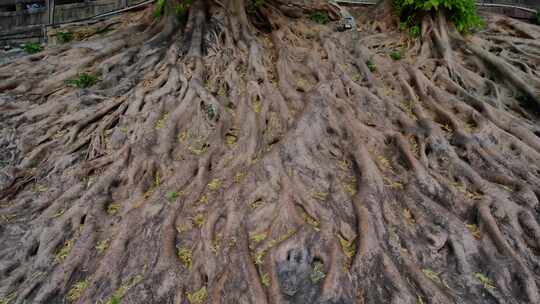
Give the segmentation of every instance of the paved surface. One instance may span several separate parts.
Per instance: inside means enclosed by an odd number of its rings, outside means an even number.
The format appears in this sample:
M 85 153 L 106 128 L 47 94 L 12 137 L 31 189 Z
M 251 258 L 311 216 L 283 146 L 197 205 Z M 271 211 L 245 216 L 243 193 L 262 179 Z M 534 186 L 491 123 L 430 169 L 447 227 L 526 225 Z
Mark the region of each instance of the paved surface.
M 0 50 L 0 65 L 1 65 L 15 59 L 23 56 L 27 54 L 22 49 L 18 48 L 13 48 L 15 49 L 7 50 Z

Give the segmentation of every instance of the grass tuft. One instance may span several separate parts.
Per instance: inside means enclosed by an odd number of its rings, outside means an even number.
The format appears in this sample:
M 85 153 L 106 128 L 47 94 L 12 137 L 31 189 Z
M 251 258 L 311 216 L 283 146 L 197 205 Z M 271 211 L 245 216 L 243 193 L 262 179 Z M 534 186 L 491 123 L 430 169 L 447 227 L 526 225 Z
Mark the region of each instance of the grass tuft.
M 18 293 L 14 292 L 8 295 L 3 298 L 0 298 L 0 304 L 9 304 L 16 299 Z
M 190 269 L 192 265 L 192 250 L 184 247 L 178 250 L 178 256 L 181 262 L 186 268 Z
M 59 263 L 61 263 L 69 254 L 72 248 L 73 244 L 73 240 L 67 240 L 64 244 L 64 245 L 55 255 L 55 261 Z
M 40 43 L 35 42 L 33 43 L 28 43 L 23 46 L 24 51 L 29 54 L 34 54 L 42 51 L 43 49 L 43 48 Z
M 484 287 L 485 288 L 489 290 L 493 290 L 496 288 L 492 280 L 487 277 L 481 273 L 477 273 L 474 273 L 474 277 L 479 281 L 481 282 Z
M 204 214 L 200 213 L 194 217 L 192 218 L 192 222 L 196 227 L 200 228 L 204 225 L 205 221 Z
M 70 42 L 72 39 L 73 41 L 73 33 L 64 31 L 60 31 L 56 33 L 54 35 L 58 42 L 62 44 Z
M 376 66 L 371 60 L 367 60 L 366 63 L 366 64 L 368 68 L 371 72 L 375 72 L 376 70 Z
M 327 24 L 330 20 L 328 13 L 325 11 L 316 11 L 311 13 L 310 18 L 313 21 L 320 24 Z
M 162 17 L 165 11 L 166 0 L 158 0 L 155 7 L 154 14 L 153 13 L 154 18 L 158 19 Z
M 88 285 L 88 281 L 86 280 L 76 282 L 73 286 L 69 291 L 67 295 L 67 299 L 71 302 L 75 302 L 76 301 L 82 296 Z
M 324 265 L 322 262 L 316 261 L 314 264 L 313 269 L 310 275 L 311 282 L 315 284 L 319 283 L 321 281 L 326 277 L 326 273 L 324 271 Z
M 267 273 L 262 273 L 261 276 L 261 282 L 263 286 L 267 287 L 271 286 L 270 285 L 271 280 L 269 274 Z
M 403 56 L 401 52 L 402 51 L 396 50 L 393 51 L 388 55 L 395 61 L 401 60 Z
M 107 239 L 103 240 L 102 240 L 97 243 L 95 248 L 100 254 L 106 251 L 109 247 L 109 240 Z
M 198 291 L 191 293 L 187 293 L 187 297 L 190 304 L 201 304 L 205 303 L 206 299 L 208 295 L 206 287 L 203 286 L 203 287 L 198 290 Z
M 112 215 L 113 215 L 117 214 L 121 207 L 120 204 L 116 203 L 111 203 L 107 208 L 107 214 Z
M 354 255 L 356 251 L 354 240 L 355 239 L 349 240 L 348 240 L 340 235 L 339 233 L 338 235 L 339 241 L 341 246 L 344 253 L 348 258 L 352 258 Z
M 267 236 L 266 233 L 256 233 L 252 232 L 254 233 L 250 233 L 249 237 L 251 241 L 255 242 L 253 243 L 258 243 L 266 239 Z
M 96 84 L 99 80 L 99 78 L 95 75 L 87 73 L 80 73 L 76 78 L 68 80 L 67 79 L 65 83 L 69 86 L 80 88 L 84 89 L 92 86 Z
M 105 304 L 120 304 L 121 300 L 125 295 L 129 289 L 136 285 L 143 280 L 143 276 L 141 275 L 137 275 L 120 286 L 107 301 Z
M 315 219 L 305 212 L 303 212 L 302 216 L 305 222 L 311 226 L 312 226 L 315 231 L 320 231 L 320 223 Z
M 213 191 L 217 190 L 221 187 L 222 183 L 223 182 L 219 179 L 218 178 L 214 179 L 207 185 L 209 190 Z
M 167 193 L 166 197 L 169 202 L 175 202 L 179 195 L 178 192 L 174 191 L 172 191 Z

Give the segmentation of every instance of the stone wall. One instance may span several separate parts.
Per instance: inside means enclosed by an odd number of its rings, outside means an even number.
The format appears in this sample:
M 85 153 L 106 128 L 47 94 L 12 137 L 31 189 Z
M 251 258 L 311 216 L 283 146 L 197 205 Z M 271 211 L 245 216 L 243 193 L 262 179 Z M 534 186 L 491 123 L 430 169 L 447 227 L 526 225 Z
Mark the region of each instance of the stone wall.
M 90 17 L 107 12 L 112 11 L 119 8 L 119 1 L 115 0 L 97 0 L 95 1 L 90 1 L 83 3 L 79 3 L 59 5 L 55 5 L 54 18 L 54 23 L 61 23 L 78 20 Z

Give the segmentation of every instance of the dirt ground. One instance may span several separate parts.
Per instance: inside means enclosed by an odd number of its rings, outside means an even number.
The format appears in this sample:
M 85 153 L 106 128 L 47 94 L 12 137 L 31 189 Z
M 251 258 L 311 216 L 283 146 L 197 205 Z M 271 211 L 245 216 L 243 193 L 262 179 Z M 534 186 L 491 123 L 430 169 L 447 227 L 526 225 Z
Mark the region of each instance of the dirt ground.
M 89 33 L 83 40 L 52 47 L 0 67 L 0 303 L 539 303 L 540 263 L 540 27 L 496 15 L 486 15 L 486 28 L 465 36 L 454 31 L 443 16 L 425 17 L 419 37 L 413 38 L 398 29 L 386 6 L 352 10 L 359 28 L 350 31 L 336 32 L 337 21 L 319 25 L 312 13 L 329 9 L 322 1 L 305 1 L 287 7 L 278 1 L 244 9 L 243 1 L 194 1 L 183 27 L 176 18 L 153 18 L 153 8 L 127 18 L 110 31 Z M 96 83 L 84 88 L 82 72 Z

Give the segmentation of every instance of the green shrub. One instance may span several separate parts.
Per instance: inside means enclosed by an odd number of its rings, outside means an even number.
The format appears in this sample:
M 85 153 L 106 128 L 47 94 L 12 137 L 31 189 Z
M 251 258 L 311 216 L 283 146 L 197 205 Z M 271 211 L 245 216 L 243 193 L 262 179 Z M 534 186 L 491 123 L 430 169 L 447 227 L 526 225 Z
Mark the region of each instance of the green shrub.
M 87 88 L 92 86 L 98 82 L 99 78 L 95 75 L 90 74 L 86 73 L 80 73 L 77 78 L 65 81 L 68 86 L 71 86 L 79 88 Z
M 535 16 L 536 18 L 535 17 L 536 24 L 540 25 L 540 9 L 538 9 Z
M 43 50 L 43 48 L 39 43 L 33 42 L 35 43 L 29 43 L 25 44 L 23 48 L 26 53 L 31 54 L 37 53 Z
M 165 8 L 166 0 L 158 0 L 156 4 L 156 6 L 154 12 L 154 18 L 158 18 L 158 19 L 162 17 L 165 11 Z
M 421 18 L 426 15 L 440 13 L 441 10 L 444 10 L 447 16 L 459 32 L 465 33 L 483 26 L 483 22 L 476 12 L 475 0 L 393 0 L 393 6 L 401 21 L 403 22 L 409 27 L 417 25 L 421 22 Z
M 371 60 L 367 60 L 366 63 L 367 66 L 370 71 L 372 72 L 376 71 L 376 67 L 375 65 Z
M 313 21 L 320 24 L 325 24 L 329 22 L 330 20 L 328 13 L 325 11 L 316 11 L 311 13 L 310 18 Z
M 181 23 L 185 23 L 187 20 L 188 12 L 193 0 L 185 0 L 175 5 L 175 13 L 178 19 Z
M 58 42 L 61 43 L 65 43 L 70 42 L 73 38 L 73 34 L 70 32 L 58 31 L 60 32 L 55 33 L 55 36 Z
M 420 25 L 414 25 L 409 28 L 409 35 L 414 38 L 415 38 L 419 37 L 421 32 Z
M 403 56 L 402 55 L 401 51 L 395 50 L 390 53 L 390 57 L 394 60 L 396 61 L 401 60 Z

